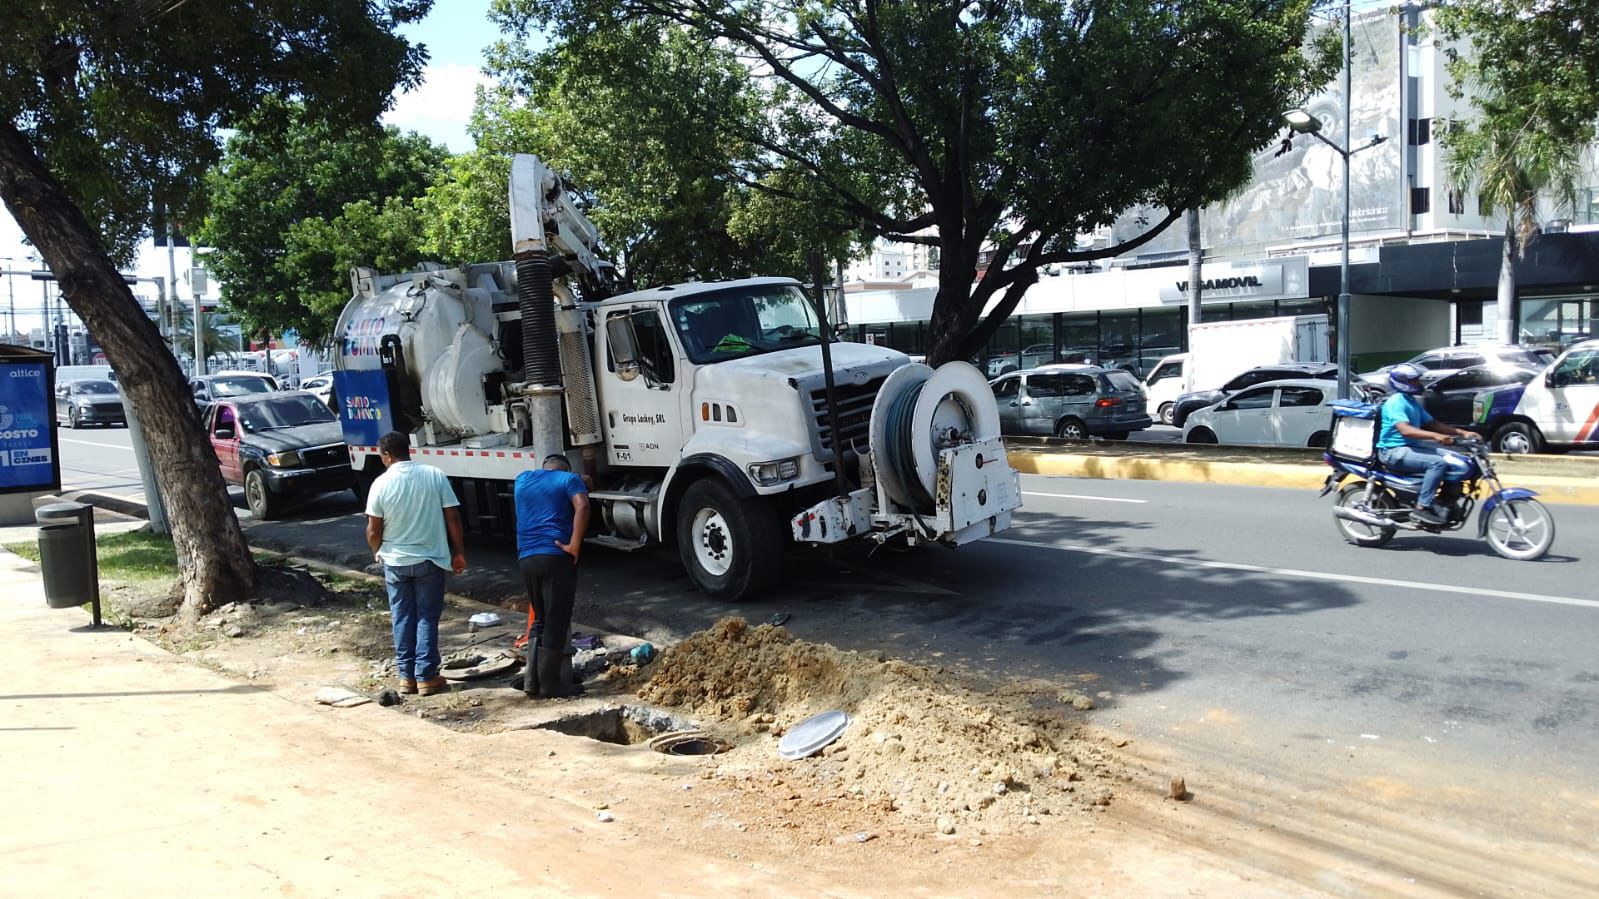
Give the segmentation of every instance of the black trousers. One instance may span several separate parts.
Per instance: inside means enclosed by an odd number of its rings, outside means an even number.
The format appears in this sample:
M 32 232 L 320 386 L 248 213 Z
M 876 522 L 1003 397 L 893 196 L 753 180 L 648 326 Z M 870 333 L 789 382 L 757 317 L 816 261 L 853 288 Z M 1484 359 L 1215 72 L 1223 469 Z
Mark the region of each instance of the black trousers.
M 518 565 L 535 615 L 535 634 L 541 648 L 562 652 L 568 640 L 575 596 L 575 563 L 571 556 L 563 552 L 557 555 L 543 554 L 521 558 Z

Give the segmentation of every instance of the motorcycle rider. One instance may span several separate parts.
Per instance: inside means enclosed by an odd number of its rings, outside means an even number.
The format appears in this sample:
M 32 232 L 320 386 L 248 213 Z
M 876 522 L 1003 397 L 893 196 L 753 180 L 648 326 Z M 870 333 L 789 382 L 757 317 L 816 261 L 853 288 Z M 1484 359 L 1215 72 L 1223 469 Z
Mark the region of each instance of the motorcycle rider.
M 1483 439 L 1477 433 L 1436 421 L 1426 410 L 1421 402 L 1423 370 L 1413 364 L 1403 363 L 1390 370 L 1389 381 L 1394 393 L 1382 404 L 1382 426 L 1376 444 L 1380 460 L 1393 473 L 1422 474 L 1423 480 L 1412 517 L 1425 523 L 1440 526 L 1447 523 L 1449 509 L 1436 501 L 1439 485 L 1451 471 L 1463 475 L 1470 468 L 1465 458 L 1440 448 L 1453 444 L 1457 438 Z

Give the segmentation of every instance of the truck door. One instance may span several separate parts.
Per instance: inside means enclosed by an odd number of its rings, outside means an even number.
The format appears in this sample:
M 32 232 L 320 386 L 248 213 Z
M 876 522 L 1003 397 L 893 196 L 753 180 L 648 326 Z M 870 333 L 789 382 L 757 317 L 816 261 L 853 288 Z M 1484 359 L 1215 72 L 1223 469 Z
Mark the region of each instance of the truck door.
M 230 404 L 215 404 L 211 410 L 213 417 L 209 433 L 212 446 L 218 461 L 221 473 L 225 482 L 232 484 L 242 484 L 242 474 L 240 470 L 239 451 L 240 436 L 238 418 L 235 408 Z
M 607 448 L 612 465 L 668 467 L 678 462 L 686 433 L 679 397 L 684 386 L 677 383 L 679 357 L 659 310 L 654 305 L 607 310 L 604 332 L 607 336 L 604 370 L 599 372 L 599 389 Z M 611 351 L 610 333 L 614 328 L 629 328 L 636 344 L 637 363 L 620 365 Z
M 1523 411 L 1536 422 L 1547 440 L 1558 443 L 1578 443 L 1599 442 L 1599 349 L 1574 349 L 1551 368 L 1545 381 L 1535 380 L 1529 385 L 1523 400 Z

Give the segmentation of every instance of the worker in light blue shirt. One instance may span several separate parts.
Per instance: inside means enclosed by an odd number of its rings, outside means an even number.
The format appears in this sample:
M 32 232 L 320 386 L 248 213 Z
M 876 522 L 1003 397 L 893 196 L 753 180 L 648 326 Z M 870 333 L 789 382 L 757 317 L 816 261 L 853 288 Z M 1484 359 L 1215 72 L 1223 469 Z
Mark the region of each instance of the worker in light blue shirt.
M 385 470 L 372 485 L 366 507 L 368 544 L 384 566 L 384 578 L 391 609 L 396 670 L 401 692 L 428 695 L 448 691 L 448 683 L 440 674 L 441 655 L 438 646 L 438 627 L 443 610 L 445 571 L 461 574 L 465 569 L 463 529 L 456 498 L 446 476 L 434 467 L 411 461 L 408 436 L 398 431 L 383 435 L 378 444 Z
M 1451 474 L 1463 476 L 1469 469 L 1469 461 L 1459 455 L 1442 449 L 1459 437 L 1482 440 L 1476 433 L 1436 421 L 1427 411 L 1419 398 L 1423 391 L 1421 368 L 1404 362 L 1390 370 L 1389 379 L 1394 392 L 1382 405 L 1382 426 L 1376 444 L 1380 460 L 1392 472 L 1404 474 L 1422 474 L 1422 481 L 1413 518 L 1438 527 L 1448 522 L 1448 509 L 1436 502 L 1437 492 L 1444 479 Z

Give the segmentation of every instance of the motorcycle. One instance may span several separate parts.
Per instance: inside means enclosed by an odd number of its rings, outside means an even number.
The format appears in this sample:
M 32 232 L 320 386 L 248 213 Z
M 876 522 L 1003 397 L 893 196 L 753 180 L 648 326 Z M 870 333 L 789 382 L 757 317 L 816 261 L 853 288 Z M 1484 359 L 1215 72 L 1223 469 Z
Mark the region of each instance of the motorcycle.
M 1375 429 L 1374 412 L 1335 409 L 1334 438 L 1324 460 L 1334 469 L 1327 478 L 1319 496 L 1338 490 L 1334 513 L 1336 526 L 1347 541 L 1361 547 L 1379 547 L 1389 542 L 1399 530 L 1439 533 L 1463 529 L 1470 520 L 1480 483 L 1488 487 L 1477 523 L 1478 539 L 1485 538 L 1496 553 L 1511 560 L 1530 561 L 1542 557 L 1552 545 L 1555 534 L 1554 518 L 1529 488 L 1504 488 L 1495 471 L 1485 442 L 1457 437 L 1453 445 L 1465 466 L 1445 479 L 1438 492 L 1437 503 L 1449 509 L 1446 522 L 1437 525 L 1414 518 L 1413 513 L 1423 477 L 1386 471 L 1368 440 Z M 1346 424 L 1365 424 L 1352 441 L 1337 432 Z M 1352 476 L 1361 481 L 1341 488 L 1342 482 Z

